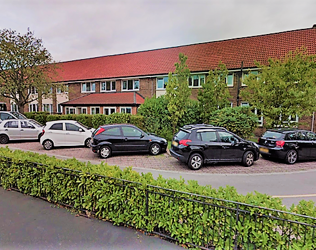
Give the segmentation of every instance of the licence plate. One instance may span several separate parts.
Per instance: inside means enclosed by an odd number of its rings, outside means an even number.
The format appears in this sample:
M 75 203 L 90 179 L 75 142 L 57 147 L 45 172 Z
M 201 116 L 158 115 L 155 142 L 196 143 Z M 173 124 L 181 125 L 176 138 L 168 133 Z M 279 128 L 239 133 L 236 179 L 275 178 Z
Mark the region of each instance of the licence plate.
M 174 146 L 178 146 L 178 142 L 174 141 L 172 141 L 172 145 Z
M 269 149 L 265 148 L 260 148 L 259 151 L 263 153 L 269 153 Z

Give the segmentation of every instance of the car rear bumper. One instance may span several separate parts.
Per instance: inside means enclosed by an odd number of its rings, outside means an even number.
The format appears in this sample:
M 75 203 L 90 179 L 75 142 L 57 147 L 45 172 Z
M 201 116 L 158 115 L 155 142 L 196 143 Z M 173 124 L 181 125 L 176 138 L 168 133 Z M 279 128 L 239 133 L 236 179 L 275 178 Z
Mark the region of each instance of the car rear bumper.
M 285 159 L 286 153 L 287 153 L 283 148 L 279 148 L 273 147 L 275 148 L 270 148 L 263 146 L 259 146 L 259 150 L 261 155 L 266 156 L 273 157 L 271 158 Z
M 171 147 L 170 152 L 171 156 L 172 156 L 182 162 L 186 163 L 187 161 L 187 157 L 183 155 L 176 153 Z

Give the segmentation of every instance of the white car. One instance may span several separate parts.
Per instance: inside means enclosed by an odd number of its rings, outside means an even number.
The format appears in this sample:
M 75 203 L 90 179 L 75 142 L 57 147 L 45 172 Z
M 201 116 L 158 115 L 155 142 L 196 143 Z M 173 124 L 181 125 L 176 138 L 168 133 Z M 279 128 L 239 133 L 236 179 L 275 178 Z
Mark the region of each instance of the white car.
M 40 139 L 40 143 L 42 144 L 44 149 L 49 150 L 54 147 L 69 146 L 83 146 L 90 147 L 90 142 L 92 134 L 94 130 L 89 128 L 78 122 L 73 120 L 59 120 L 47 122 L 43 130 L 43 134 Z
M 5 144 L 9 142 L 9 141 L 18 140 L 39 140 L 42 134 L 43 129 L 43 125 L 40 124 L 34 120 L 28 119 L 7 119 L 9 120 L 5 120 L 0 123 L 0 142 L 1 144 Z

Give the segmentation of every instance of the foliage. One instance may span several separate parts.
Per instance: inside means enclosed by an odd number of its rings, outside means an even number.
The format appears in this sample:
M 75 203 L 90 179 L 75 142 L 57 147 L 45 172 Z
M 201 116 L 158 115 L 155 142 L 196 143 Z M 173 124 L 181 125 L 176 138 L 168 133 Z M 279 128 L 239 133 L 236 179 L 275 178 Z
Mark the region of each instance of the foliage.
M 101 125 L 107 124 L 107 116 L 103 114 L 97 114 L 93 115 L 92 119 L 92 123 L 94 128 L 98 128 L 99 126 L 103 126 Z
M 191 243 L 202 248 L 208 248 L 214 246 L 218 249 L 232 249 L 236 241 L 239 248 L 260 249 L 285 249 L 279 246 L 284 246 L 295 249 L 315 249 L 315 236 L 313 230 L 315 223 L 315 218 L 291 214 L 296 209 L 308 216 L 315 216 L 315 204 L 310 201 L 288 210 L 283 206 L 280 199 L 256 192 L 245 195 L 238 194 L 234 187 L 221 187 L 217 190 L 209 186 L 200 186 L 197 181 L 191 180 L 187 182 L 183 179 L 166 179 L 160 176 L 155 180 L 151 173 L 141 174 L 129 168 L 121 169 L 117 166 L 110 166 L 103 162 L 98 165 L 81 162 L 75 159 L 62 160 L 35 153 L 17 150 L 13 151 L 7 148 L 0 148 L 0 184 L 7 189 L 14 188 L 24 193 L 37 197 L 42 197 L 53 203 L 67 204 L 79 210 L 85 210 L 87 214 L 93 214 L 99 219 L 112 221 L 116 225 L 126 224 L 150 232 L 156 230 L 163 232 L 176 239 L 181 244 Z M 292 222 L 299 221 L 300 225 Z M 270 208 L 266 210 L 263 206 Z
M 238 135 L 243 138 L 247 138 L 247 137 L 251 136 L 254 130 L 257 126 L 258 120 L 257 116 L 253 113 L 249 107 L 234 107 L 232 108 L 226 108 L 219 110 L 217 110 L 211 113 L 208 119 L 211 124 L 217 126 L 223 127 L 232 132 Z
M 56 75 L 56 68 L 51 55 L 46 48 L 43 47 L 42 40 L 34 37 L 34 34 L 28 30 L 26 34 L 22 35 L 12 30 L 4 29 L 0 31 L 0 82 L 1 80 L 0 96 L 12 99 L 18 106 L 19 112 L 24 113 L 24 106 L 29 103 L 42 97 L 51 97 L 50 89 L 54 86 L 53 79 Z M 34 94 L 28 90 L 35 88 L 39 94 Z
M 190 124 L 197 124 L 201 123 L 200 113 L 199 106 L 199 102 L 196 100 L 189 99 L 189 101 L 187 104 L 186 109 L 183 116 L 179 119 L 178 123 L 178 127 L 182 127 L 182 126 Z
M 228 74 L 228 71 L 225 64 L 220 63 L 214 71 L 210 70 L 207 79 L 206 83 L 202 83 L 198 93 L 199 109 L 201 118 L 204 123 L 208 123 L 209 114 L 214 111 L 218 109 L 224 108 L 230 106 L 229 98 L 231 98 L 226 82 L 226 78 Z
M 299 117 L 311 115 L 316 107 L 316 55 L 308 55 L 307 49 L 301 48 L 293 52 L 289 52 L 284 58 L 278 59 L 269 58 L 268 65 L 263 65 L 256 63 L 261 70 L 258 75 L 250 74 L 244 81 L 247 87 L 241 91 L 242 98 L 248 101 L 250 105 L 258 109 L 264 117 L 266 123 L 265 127 L 272 127 L 276 125 L 285 125 L 290 126 L 289 118 L 297 116 Z
M 187 58 L 184 54 L 180 53 L 179 56 L 179 62 L 175 63 L 175 71 L 173 75 L 170 71 L 168 78 L 168 82 L 166 88 L 166 92 L 165 97 L 168 103 L 167 106 L 169 113 L 170 120 L 172 125 L 173 133 L 176 131 L 176 127 L 180 118 L 184 115 L 189 98 L 191 94 L 191 90 L 188 85 L 188 80 L 190 75 L 190 71 L 186 63 Z

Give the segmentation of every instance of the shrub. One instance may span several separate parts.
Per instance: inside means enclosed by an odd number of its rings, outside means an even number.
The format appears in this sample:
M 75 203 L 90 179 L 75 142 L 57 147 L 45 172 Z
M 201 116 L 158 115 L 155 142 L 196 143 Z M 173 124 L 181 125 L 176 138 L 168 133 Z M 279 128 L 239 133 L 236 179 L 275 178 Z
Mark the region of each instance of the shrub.
M 96 114 L 92 116 L 92 124 L 94 128 L 98 128 L 98 127 L 103 125 L 106 124 L 107 124 L 107 116 L 103 114 Z

